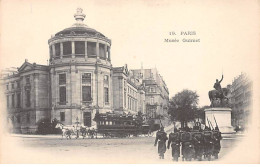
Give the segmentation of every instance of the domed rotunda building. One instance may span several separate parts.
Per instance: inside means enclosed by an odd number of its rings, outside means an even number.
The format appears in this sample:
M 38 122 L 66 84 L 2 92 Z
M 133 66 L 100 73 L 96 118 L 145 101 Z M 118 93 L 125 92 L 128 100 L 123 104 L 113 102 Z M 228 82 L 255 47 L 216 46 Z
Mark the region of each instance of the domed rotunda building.
M 93 121 L 95 113 L 100 112 L 100 113 L 111 112 L 113 103 L 112 94 L 112 84 L 111 73 L 112 67 L 110 54 L 111 40 L 109 39 L 101 33 L 83 23 L 86 15 L 82 13 L 82 9 L 78 8 L 76 13 L 74 16 L 76 23 L 69 27 L 57 33 L 50 39 L 48 41 L 50 53 L 50 64 L 51 96 L 51 119 L 55 118 L 67 125 L 75 124 L 77 122 L 83 123 L 86 126 L 92 126 L 96 124 Z
M 108 115 L 132 116 L 136 116 L 141 113 L 144 121 L 155 120 L 155 124 L 159 125 L 159 119 L 161 115 L 166 115 L 169 96 L 168 88 L 156 69 L 144 69 L 128 70 L 128 66 L 112 67 L 110 54 L 111 40 L 101 33 L 83 23 L 86 16 L 82 13 L 82 9 L 78 8 L 74 17 L 76 21 L 72 26 L 58 32 L 48 40 L 49 48 L 49 65 L 44 65 L 33 63 L 29 63 L 27 58 L 20 68 L 8 68 L 5 72 L 0 74 L 2 76 L 0 80 L 5 95 L 7 123 L 11 132 L 18 133 L 37 133 L 41 132 L 44 123 L 50 123 L 55 119 L 65 125 L 70 125 L 83 126 L 91 128 L 97 128 L 97 124 L 106 124 L 106 122 L 110 125 L 116 124 L 117 120 L 109 121 L 95 121 L 96 113 L 108 113 Z M 166 126 L 168 120 L 161 122 Z

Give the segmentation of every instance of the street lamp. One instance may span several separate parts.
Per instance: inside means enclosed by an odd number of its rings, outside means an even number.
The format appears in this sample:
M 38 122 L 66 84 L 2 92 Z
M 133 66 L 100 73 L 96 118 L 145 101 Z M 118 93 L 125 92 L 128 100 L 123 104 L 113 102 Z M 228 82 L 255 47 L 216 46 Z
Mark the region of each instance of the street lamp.
M 76 139 L 79 138 L 78 123 L 79 125 L 79 118 L 77 116 L 76 121 L 76 136 L 77 134 Z
M 79 118 L 77 116 L 76 121 L 77 126 L 75 127 L 78 127 L 79 122 Z

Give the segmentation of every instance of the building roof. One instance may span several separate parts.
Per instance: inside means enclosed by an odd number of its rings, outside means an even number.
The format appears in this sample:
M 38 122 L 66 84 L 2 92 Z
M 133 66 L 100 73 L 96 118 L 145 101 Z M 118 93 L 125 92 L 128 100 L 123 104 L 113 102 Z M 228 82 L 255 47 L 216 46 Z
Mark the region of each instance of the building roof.
M 106 37 L 101 33 L 99 32 L 94 29 L 89 27 L 85 24 L 83 22 L 86 15 L 81 12 L 83 11 L 80 7 L 79 9 L 78 7 L 77 12 L 74 16 L 74 17 L 77 22 L 70 27 L 64 29 L 64 30 L 60 31 L 54 35 L 56 36 L 72 34 L 79 35 L 85 35 L 83 34 L 90 35 L 97 35 L 97 34 L 101 37 Z

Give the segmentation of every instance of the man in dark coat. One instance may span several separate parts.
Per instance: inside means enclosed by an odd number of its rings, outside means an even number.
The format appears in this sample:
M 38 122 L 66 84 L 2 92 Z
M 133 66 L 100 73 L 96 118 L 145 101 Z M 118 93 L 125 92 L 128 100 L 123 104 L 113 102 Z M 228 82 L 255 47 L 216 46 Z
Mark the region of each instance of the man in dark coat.
M 213 141 L 214 145 L 214 149 L 213 154 L 215 157 L 215 159 L 218 159 L 218 155 L 220 151 L 221 147 L 220 141 L 222 138 L 221 132 L 220 132 L 218 127 L 217 126 L 213 132 L 213 136 L 214 140 Z
M 158 143 L 158 150 L 159 156 L 160 159 L 164 159 L 164 154 L 166 151 L 166 140 L 168 140 L 167 134 L 168 133 L 164 132 L 164 128 L 162 126 L 161 129 L 156 133 L 156 137 L 154 146 L 156 146 L 157 145 L 157 141 Z M 158 140 L 159 140 L 159 143 L 158 141 Z
M 174 161 L 178 161 L 178 159 L 180 156 L 180 132 L 179 134 L 177 128 L 174 128 L 174 133 L 170 133 L 169 136 L 169 138 L 167 146 L 168 150 L 169 149 L 171 144 L 172 150 L 172 156 Z

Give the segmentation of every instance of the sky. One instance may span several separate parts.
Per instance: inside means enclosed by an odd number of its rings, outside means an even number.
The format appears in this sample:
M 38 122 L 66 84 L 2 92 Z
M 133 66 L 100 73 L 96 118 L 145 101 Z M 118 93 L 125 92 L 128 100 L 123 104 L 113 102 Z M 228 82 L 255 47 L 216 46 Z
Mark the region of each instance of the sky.
M 194 1 L 185 0 L 175 1 L 170 1 L 164 0 L 160 1 L 130 0 L 115 1 L 95 0 L 74 1 L 48 0 L 16 0 L 11 1 L 1 0 L 1 34 L 0 69 L 11 67 L 20 67 L 27 58 L 30 63 L 34 62 L 46 65 L 49 55 L 48 39 L 57 32 L 71 26 L 75 21 L 73 16 L 76 12 L 76 8 L 81 7 L 86 15 L 84 23 L 102 33 L 112 40 L 111 53 L 113 67 L 122 66 L 127 63 L 129 68 L 135 69 L 140 68 L 142 63 L 144 68 L 156 68 L 163 77 L 169 89 L 170 97 L 184 89 L 189 89 L 197 92 L 200 98 L 199 103 L 200 106 L 209 105 L 208 95 L 208 91 L 212 89 L 216 79 L 220 79 L 223 72 L 224 78 L 222 83 L 222 87 L 232 83 L 233 79 L 243 72 L 247 73 L 254 78 L 256 71 L 259 71 L 259 1 L 253 1 L 232 0 L 228 1 L 218 0 L 206 1 L 202 0 Z M 171 43 L 163 42 L 167 39 L 175 39 L 191 38 L 200 39 L 200 42 L 196 43 L 173 42 Z M 195 31 L 197 35 L 185 36 L 179 35 L 181 31 Z M 169 32 L 175 32 L 177 35 L 170 35 Z

